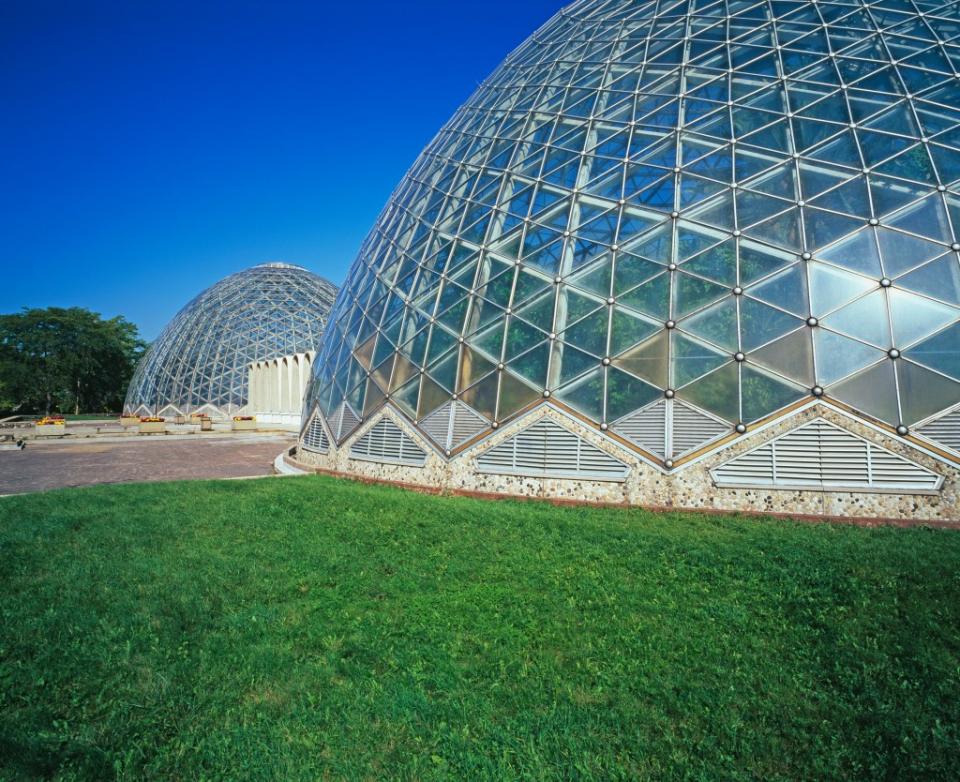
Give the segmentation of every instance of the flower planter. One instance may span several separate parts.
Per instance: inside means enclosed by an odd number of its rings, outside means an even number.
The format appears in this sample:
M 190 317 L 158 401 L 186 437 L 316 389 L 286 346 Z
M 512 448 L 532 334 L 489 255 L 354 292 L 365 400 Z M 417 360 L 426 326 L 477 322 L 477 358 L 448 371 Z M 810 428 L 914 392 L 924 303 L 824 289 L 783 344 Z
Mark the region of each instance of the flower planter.
M 140 422 L 139 416 L 127 416 L 125 415 L 120 417 L 120 421 L 121 425 L 125 427 L 132 426 L 138 426 Z
M 213 423 L 211 419 L 207 418 L 199 419 L 200 427 L 200 432 L 213 432 Z
M 255 418 L 234 418 L 232 421 L 232 431 L 254 431 L 259 427 Z
M 166 424 L 162 421 L 157 422 L 153 421 L 141 421 L 139 424 L 139 434 L 163 434 L 166 430 Z
M 65 433 L 65 421 L 59 421 L 42 423 L 38 422 L 35 426 L 35 436 L 39 437 L 56 436 L 63 436 Z

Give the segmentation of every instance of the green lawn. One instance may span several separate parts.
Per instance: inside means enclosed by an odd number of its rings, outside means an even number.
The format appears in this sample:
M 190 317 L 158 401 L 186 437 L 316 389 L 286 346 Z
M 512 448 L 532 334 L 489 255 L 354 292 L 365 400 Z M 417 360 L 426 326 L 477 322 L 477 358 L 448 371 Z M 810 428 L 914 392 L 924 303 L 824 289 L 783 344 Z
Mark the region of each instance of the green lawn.
M 115 486 L 0 499 L 0 779 L 448 779 L 945 780 L 960 776 L 960 533 L 922 529 L 864 529 L 845 526 L 440 498 L 318 477 L 279 480 Z

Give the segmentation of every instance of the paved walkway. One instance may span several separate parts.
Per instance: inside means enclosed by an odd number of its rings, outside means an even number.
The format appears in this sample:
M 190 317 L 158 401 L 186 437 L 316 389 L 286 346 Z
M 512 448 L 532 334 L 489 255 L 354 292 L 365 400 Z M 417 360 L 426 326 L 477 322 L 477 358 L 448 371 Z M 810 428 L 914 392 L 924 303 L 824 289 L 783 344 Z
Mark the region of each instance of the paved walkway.
M 169 480 L 253 477 L 273 474 L 273 462 L 278 453 L 294 444 L 296 437 L 279 434 L 263 436 L 228 436 L 148 437 L 133 439 L 118 438 L 47 442 L 29 441 L 25 450 L 0 450 L 0 495 L 42 491 L 50 489 L 108 483 Z

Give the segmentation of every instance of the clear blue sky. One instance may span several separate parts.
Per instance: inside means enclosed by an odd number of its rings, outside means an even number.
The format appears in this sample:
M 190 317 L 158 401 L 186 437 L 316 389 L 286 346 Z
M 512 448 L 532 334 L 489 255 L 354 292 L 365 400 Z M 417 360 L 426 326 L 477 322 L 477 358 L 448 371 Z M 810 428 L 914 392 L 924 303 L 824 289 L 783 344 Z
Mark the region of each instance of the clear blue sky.
M 26 0 L 0 3 L 0 313 L 27 307 L 83 305 L 109 316 L 125 314 L 150 340 L 189 298 L 227 274 L 266 260 L 299 263 L 340 284 L 363 238 L 392 189 L 426 143 L 503 57 L 563 5 L 562 0 L 422 0 L 407 3 L 243 2 L 59 2 Z

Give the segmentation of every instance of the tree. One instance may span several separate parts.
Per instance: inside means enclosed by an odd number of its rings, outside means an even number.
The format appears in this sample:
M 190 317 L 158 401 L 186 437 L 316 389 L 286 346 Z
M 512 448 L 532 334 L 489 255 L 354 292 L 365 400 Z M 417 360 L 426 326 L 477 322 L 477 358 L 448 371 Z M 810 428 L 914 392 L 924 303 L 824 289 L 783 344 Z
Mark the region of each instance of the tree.
M 104 320 L 100 314 L 81 308 L 49 308 L 45 309 L 26 309 L 19 313 L 0 315 L 0 409 L 15 412 L 46 412 L 115 411 L 121 408 L 126 389 L 136 365 L 146 346 L 139 336 L 137 327 L 121 316 Z

